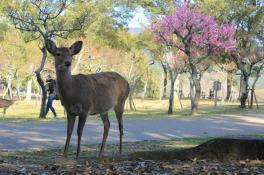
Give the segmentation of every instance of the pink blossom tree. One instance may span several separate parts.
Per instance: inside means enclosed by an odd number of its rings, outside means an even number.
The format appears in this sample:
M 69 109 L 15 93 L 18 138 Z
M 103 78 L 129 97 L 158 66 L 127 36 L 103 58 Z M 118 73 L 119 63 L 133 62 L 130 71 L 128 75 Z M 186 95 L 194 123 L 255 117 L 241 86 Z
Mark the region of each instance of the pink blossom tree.
M 213 17 L 205 14 L 200 11 L 198 7 L 191 7 L 186 3 L 182 5 L 177 5 L 175 12 L 169 15 L 165 16 L 161 19 L 153 22 L 151 25 L 151 29 L 154 34 L 155 41 L 159 43 L 165 43 L 167 46 L 181 50 L 187 56 L 188 64 L 190 67 L 189 71 L 190 77 L 190 85 L 192 84 L 194 87 L 189 88 L 194 92 L 190 92 L 191 100 L 191 109 L 193 115 L 197 112 L 201 93 L 201 87 L 200 83 L 202 71 L 198 69 L 198 65 L 204 63 L 202 62 L 212 55 L 219 54 L 225 51 L 229 52 L 235 49 L 235 41 L 234 39 L 235 29 L 233 25 L 226 24 L 218 25 Z

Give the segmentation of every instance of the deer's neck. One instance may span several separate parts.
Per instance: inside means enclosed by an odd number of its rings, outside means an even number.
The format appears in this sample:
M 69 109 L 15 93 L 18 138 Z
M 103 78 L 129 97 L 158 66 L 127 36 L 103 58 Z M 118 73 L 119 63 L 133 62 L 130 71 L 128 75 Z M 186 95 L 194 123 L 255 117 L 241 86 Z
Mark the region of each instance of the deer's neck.
M 63 99 L 67 99 L 67 97 L 70 97 L 72 93 L 72 78 L 73 80 L 72 75 L 70 70 L 68 71 L 62 72 L 58 71 L 56 72 L 57 78 L 57 83 L 59 92 Z

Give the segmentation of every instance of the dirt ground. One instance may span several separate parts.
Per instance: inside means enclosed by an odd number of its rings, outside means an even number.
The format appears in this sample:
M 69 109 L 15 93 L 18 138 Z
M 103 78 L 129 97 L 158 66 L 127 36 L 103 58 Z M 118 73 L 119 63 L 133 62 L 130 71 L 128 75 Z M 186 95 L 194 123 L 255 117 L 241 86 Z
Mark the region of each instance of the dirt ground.
M 192 175 L 203 174 L 224 174 L 228 175 L 235 174 L 264 174 L 264 162 L 255 160 L 253 161 L 238 161 L 222 162 L 206 160 L 195 160 L 182 161 L 178 160 L 164 161 L 158 161 L 138 159 L 133 161 L 127 160 L 120 161 L 114 160 L 99 160 L 96 158 L 82 158 L 78 161 L 72 158 L 65 159 L 59 156 L 53 156 L 48 159 L 44 159 L 40 158 L 38 159 L 28 156 L 12 156 L 7 158 L 0 158 L 0 175 L 11 175 L 15 174 L 22 175 L 71 175 L 83 174 L 84 175 L 89 174 L 96 175 L 94 174 L 106 175 L 127 175 L 146 174 L 144 175 L 153 174 L 188 174 Z
M 116 149 L 118 145 L 108 145 L 108 148 L 105 153 L 105 157 L 101 159 L 97 159 L 98 149 L 97 150 L 98 145 L 83 147 L 80 159 L 75 159 L 75 152 L 76 148 L 71 147 L 67 158 L 62 157 L 62 148 L 49 149 L 37 151 L 9 152 L 0 152 L 0 175 L 81 175 L 85 175 L 89 174 L 94 175 L 161 175 L 179 174 L 196 175 L 200 174 L 209 175 L 235 175 L 264 174 L 264 161 L 256 160 L 244 160 L 220 161 L 217 159 L 213 160 L 205 159 L 189 158 L 185 160 L 172 159 L 168 157 L 163 157 L 163 160 L 148 160 L 151 158 L 133 157 L 136 153 L 142 153 L 153 153 L 150 150 L 157 150 L 153 152 L 156 156 L 160 150 L 170 153 L 170 151 L 175 151 L 175 148 L 169 150 L 166 146 L 162 148 L 160 145 L 170 145 L 180 144 L 179 141 L 171 142 L 173 141 L 163 142 L 158 141 L 154 142 L 146 141 L 147 142 L 125 143 L 125 147 L 130 146 L 121 157 L 118 154 Z M 197 141 L 191 140 L 189 142 L 200 146 L 194 147 L 189 145 L 187 149 L 178 149 L 180 152 L 188 150 L 202 150 L 200 149 L 195 149 L 202 147 L 206 149 L 215 143 L 215 139 L 206 141 L 206 139 Z M 226 154 L 233 157 L 231 152 L 227 150 Z M 208 155 L 202 156 L 206 153 L 200 151 L 203 155 L 200 157 L 211 157 Z M 188 143 L 186 140 L 184 143 Z

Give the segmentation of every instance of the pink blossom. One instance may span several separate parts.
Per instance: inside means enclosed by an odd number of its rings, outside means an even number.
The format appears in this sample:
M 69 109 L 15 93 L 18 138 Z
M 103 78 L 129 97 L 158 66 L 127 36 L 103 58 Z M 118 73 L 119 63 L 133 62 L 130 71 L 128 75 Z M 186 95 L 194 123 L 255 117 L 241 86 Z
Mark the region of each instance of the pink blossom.
M 196 50 L 198 49 L 200 54 L 201 51 L 217 54 L 223 50 L 228 52 L 235 49 L 235 41 L 234 37 L 235 31 L 235 26 L 227 24 L 218 25 L 213 17 L 200 12 L 199 7 L 189 8 L 187 3 L 183 5 L 177 7 L 175 12 L 169 15 L 165 16 L 160 20 L 156 21 L 151 24 L 151 31 L 154 33 L 155 41 L 159 43 L 161 42 L 172 43 L 176 44 L 178 48 L 182 48 L 184 51 L 184 39 L 191 37 L 190 41 L 186 43 L 191 49 L 191 51 L 194 56 L 197 52 Z M 177 43 L 173 39 L 173 35 L 177 35 Z

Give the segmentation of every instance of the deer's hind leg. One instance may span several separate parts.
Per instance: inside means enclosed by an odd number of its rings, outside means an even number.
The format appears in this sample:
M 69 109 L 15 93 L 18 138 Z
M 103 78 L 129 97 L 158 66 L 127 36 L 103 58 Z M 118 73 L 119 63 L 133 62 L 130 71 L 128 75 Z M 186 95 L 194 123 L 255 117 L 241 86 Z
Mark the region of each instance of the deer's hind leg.
M 125 102 L 121 102 L 123 103 L 118 104 L 114 109 L 118 123 L 119 129 L 120 140 L 119 147 L 119 153 L 121 156 L 122 152 L 122 146 L 123 130 L 123 115 Z
M 100 151 L 99 156 L 100 159 L 103 155 L 105 146 L 105 143 L 107 139 L 110 127 L 110 122 L 108 117 L 108 113 L 106 112 L 107 113 L 100 114 L 100 116 L 103 122 L 104 128 L 103 137 Z

